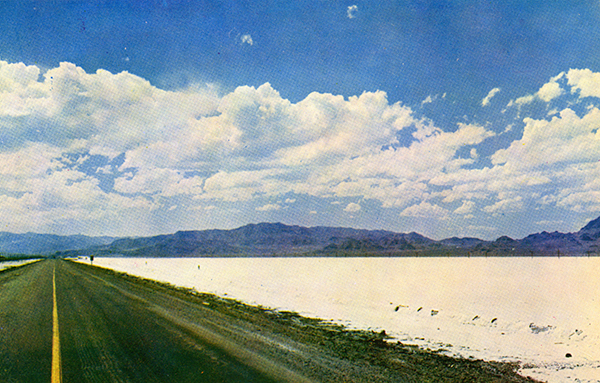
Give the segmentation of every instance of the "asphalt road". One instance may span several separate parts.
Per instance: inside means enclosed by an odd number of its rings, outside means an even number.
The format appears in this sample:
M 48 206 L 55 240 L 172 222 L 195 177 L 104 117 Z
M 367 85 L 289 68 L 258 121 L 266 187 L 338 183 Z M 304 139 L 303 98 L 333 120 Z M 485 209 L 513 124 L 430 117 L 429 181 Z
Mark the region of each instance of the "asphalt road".
M 94 268 L 59 260 L 46 260 L 0 273 L 0 382 L 11 382 L 88 382 L 247 382 L 306 381 L 303 377 L 243 346 L 245 340 L 228 339 L 223 333 L 235 334 L 235 325 L 228 329 L 210 317 L 211 313 L 202 307 L 176 298 L 162 291 L 134 284 L 116 276 L 98 272 Z M 53 326 L 58 319 L 60 359 L 53 359 Z M 60 379 L 51 375 L 52 368 L 60 368 Z M 57 305 L 57 318 L 52 315 L 54 298 Z M 57 292 L 53 292 L 53 275 Z
M 52 317 L 53 301 L 52 278 L 52 267 L 50 262 L 44 262 L 37 265 L 30 265 L 0 273 L 0 382 L 50 382 L 52 350 Z

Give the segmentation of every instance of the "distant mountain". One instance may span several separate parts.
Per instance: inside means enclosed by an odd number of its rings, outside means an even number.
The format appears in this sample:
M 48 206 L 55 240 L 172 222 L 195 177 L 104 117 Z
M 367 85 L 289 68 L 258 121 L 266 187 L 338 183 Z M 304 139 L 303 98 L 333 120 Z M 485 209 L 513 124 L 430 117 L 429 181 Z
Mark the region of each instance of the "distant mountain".
M 451 247 L 460 248 L 469 248 L 485 243 L 486 241 L 477 238 L 467 237 L 461 238 L 455 237 L 450 238 L 446 239 L 440 241 L 441 244 Z
M 578 232 L 577 234 L 580 241 L 588 242 L 597 241 L 600 239 L 600 216 L 596 219 L 591 221 Z
M 46 255 L 60 251 L 71 250 L 78 250 L 88 248 L 94 246 L 106 245 L 111 243 L 116 239 L 113 237 L 92 237 L 81 235 L 60 236 L 58 235 L 29 233 L 23 234 L 17 234 L 5 232 L 0 232 L 0 253 L 7 254 Z
M 100 255 L 153 256 L 172 257 L 201 256 L 267 256 L 311 254 L 311 255 L 372 254 L 386 255 L 400 252 L 419 251 L 440 247 L 436 242 L 417 233 L 405 234 L 379 230 L 363 230 L 350 228 L 290 226 L 278 223 L 251 224 L 231 230 L 180 231 L 174 234 L 140 238 L 125 238 L 116 240 L 108 246 L 97 246 L 86 251 Z
M 515 240 L 508 237 L 501 237 L 492 242 L 483 242 L 477 245 L 473 249 L 474 251 L 481 252 L 488 254 L 509 255 L 544 255 L 549 256 L 553 255 L 557 256 L 564 255 L 600 255 L 600 217 L 591 221 L 578 232 L 572 233 L 548 232 L 544 231 L 540 233 L 532 234 L 520 240 Z
M 442 256 L 459 255 L 463 256 L 558 255 L 575 255 L 598 254 L 600 246 L 600 217 L 588 224 L 577 233 L 552 233 L 544 232 L 530 235 L 522 239 L 513 239 L 504 235 L 494 241 L 486 241 L 476 238 L 450 238 L 439 241 L 432 240 L 417 233 L 398 233 L 380 230 L 362 230 L 349 228 L 288 226 L 280 223 L 268 223 L 252 224 L 231 230 L 182 231 L 174 234 L 150 237 L 118 239 L 109 245 L 95 247 L 85 250 L 89 253 L 108 256 L 113 255 L 156 257 L 223 256 L 281 256 L 300 255 L 333 256 L 373 255 L 380 256 Z
M 160 257 L 223 256 L 291 256 L 297 255 L 328 256 L 516 256 L 585 255 L 600 255 L 600 216 L 575 233 L 543 232 L 530 235 L 522 239 L 515 239 L 505 236 L 500 237 L 494 241 L 486 241 L 476 238 L 462 238 L 454 237 L 436 241 L 415 233 L 398 233 L 380 230 L 364 230 L 334 227 L 311 227 L 291 226 L 278 223 L 267 223 L 251 224 L 230 230 L 179 231 L 173 234 L 135 238 L 89 237 L 80 235 L 62 236 L 39 234 L 22 234 L 0 233 L 0 253 L 41 254 L 54 254 L 62 256 L 90 255 L 111 256 Z

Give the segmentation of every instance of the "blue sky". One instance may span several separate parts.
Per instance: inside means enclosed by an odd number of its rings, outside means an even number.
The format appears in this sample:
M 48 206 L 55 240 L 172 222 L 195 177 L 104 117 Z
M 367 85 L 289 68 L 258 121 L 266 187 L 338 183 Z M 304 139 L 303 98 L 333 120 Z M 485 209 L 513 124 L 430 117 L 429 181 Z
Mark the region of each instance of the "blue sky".
M 0 205 L 0 231 L 103 235 L 148 235 L 193 229 L 230 228 L 253 222 L 277 221 L 289 224 L 343 226 L 420 233 L 438 239 L 453 236 L 475 236 L 489 240 L 505 234 L 516 238 L 544 230 L 575 231 L 600 213 L 600 10 L 599 1 L 407 1 L 397 2 L 341 1 L 250 2 L 232 1 L 61 1 L 5 2 L 0 5 Z

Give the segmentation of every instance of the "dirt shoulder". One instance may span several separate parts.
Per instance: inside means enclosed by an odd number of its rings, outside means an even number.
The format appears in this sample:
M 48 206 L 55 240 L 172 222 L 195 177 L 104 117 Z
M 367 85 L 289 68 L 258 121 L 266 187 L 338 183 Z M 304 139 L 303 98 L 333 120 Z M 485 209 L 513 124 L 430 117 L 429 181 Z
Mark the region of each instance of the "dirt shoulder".
M 225 339 L 240 350 L 240 357 L 258 360 L 269 366 L 278 366 L 278 371 L 289 372 L 288 378 L 281 376 L 281 381 L 296 381 L 295 377 L 302 376 L 304 381 L 329 382 L 536 382 L 531 378 L 520 376 L 517 372 L 519 364 L 503 363 L 452 357 L 391 340 L 384 332 L 377 332 L 353 330 L 320 319 L 303 317 L 295 313 L 244 304 L 238 301 L 137 277 L 107 269 L 69 262 L 74 266 L 85 272 L 112 278 L 138 295 L 143 297 L 175 317 L 184 329 L 202 328 L 220 339 Z

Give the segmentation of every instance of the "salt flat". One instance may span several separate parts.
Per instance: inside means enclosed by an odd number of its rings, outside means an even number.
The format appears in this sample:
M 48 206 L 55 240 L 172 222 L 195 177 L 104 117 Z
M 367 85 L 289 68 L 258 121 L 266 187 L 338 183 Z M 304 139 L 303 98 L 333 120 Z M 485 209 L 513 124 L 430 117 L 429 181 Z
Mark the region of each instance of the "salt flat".
M 3 270 L 11 267 L 20 266 L 30 263 L 36 262 L 40 260 L 38 259 L 23 259 L 25 260 L 4 261 L 0 262 L 0 270 Z

